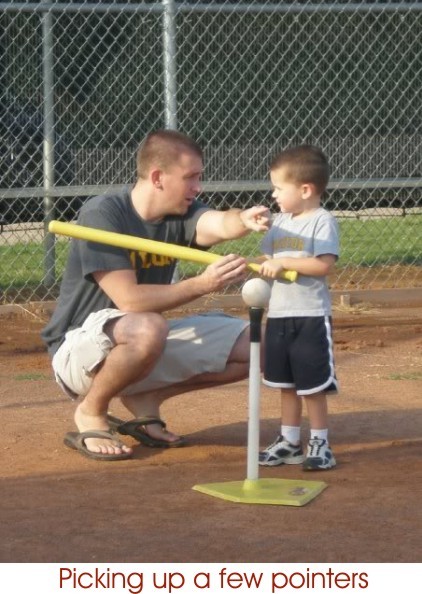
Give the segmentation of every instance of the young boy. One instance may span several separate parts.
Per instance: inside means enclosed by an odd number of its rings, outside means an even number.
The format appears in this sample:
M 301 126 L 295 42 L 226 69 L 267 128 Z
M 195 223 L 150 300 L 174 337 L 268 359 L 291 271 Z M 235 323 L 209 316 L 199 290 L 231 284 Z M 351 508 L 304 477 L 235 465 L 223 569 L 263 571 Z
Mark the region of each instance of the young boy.
M 339 249 L 338 227 L 335 218 L 321 206 L 321 197 L 329 180 L 329 167 L 326 156 L 319 148 L 307 145 L 288 148 L 275 157 L 270 167 L 270 178 L 274 190 L 272 195 L 280 210 L 262 241 L 261 250 L 264 255 L 260 272 L 262 276 L 274 279 L 267 317 L 264 385 L 281 389 L 282 420 L 281 431 L 274 442 L 259 454 L 259 464 L 265 466 L 303 463 L 304 470 L 326 470 L 334 467 L 336 462 L 328 441 L 328 415 L 326 394 L 338 391 L 334 367 L 331 328 L 331 303 L 326 277 L 332 270 L 338 257 Z M 305 458 L 300 441 L 303 399 L 306 404 L 310 425 L 310 437 Z M 277 279 L 278 272 L 284 269 L 295 270 L 299 273 L 297 282 L 293 283 Z

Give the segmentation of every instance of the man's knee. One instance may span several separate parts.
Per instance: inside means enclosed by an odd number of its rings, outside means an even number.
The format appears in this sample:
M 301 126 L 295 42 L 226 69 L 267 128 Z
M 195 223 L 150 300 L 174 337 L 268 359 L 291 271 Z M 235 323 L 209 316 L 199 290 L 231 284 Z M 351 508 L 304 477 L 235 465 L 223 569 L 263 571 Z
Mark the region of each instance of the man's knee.
M 116 344 L 126 343 L 136 350 L 147 351 L 152 354 L 159 355 L 164 348 L 169 330 L 167 322 L 159 313 L 130 313 L 125 316 L 117 320 L 114 327 L 110 329 Z
M 169 329 L 167 322 L 160 314 L 152 313 L 142 313 L 140 314 L 134 314 L 133 319 L 128 320 L 130 324 L 129 339 L 132 343 L 138 345 L 142 344 L 147 345 L 148 343 L 150 349 L 156 346 L 163 349 L 168 335 Z

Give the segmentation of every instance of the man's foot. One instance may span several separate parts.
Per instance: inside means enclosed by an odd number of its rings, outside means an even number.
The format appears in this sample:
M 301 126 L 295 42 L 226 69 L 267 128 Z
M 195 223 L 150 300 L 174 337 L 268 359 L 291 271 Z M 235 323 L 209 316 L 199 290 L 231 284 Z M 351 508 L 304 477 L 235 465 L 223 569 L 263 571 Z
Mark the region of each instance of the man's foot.
M 294 464 L 301 464 L 305 458 L 301 445 L 294 445 L 287 441 L 280 435 L 278 435 L 275 441 L 264 450 L 259 453 L 259 464 L 262 466 L 275 466 L 283 464 L 293 465 Z
M 107 418 L 110 425 L 114 430 L 123 435 L 128 435 L 136 439 L 141 443 L 147 446 L 157 448 L 180 447 L 187 443 L 184 437 L 178 436 L 173 433 L 166 430 L 166 424 L 159 417 L 149 416 L 139 417 L 128 421 L 124 421 L 109 414 L 108 413 Z
M 119 441 L 119 440 L 86 437 L 84 440 L 84 445 L 87 450 L 94 453 L 107 455 L 126 454 L 132 454 L 132 449 Z M 89 415 L 81 409 L 82 404 L 77 407 L 74 418 L 77 427 L 80 433 L 83 433 L 91 431 L 110 431 L 110 427 L 105 416 L 95 416 Z
M 132 417 L 130 420 L 126 421 L 108 415 L 108 420 L 112 428 L 118 431 L 120 434 L 132 436 L 140 442 L 151 447 L 179 447 L 186 444 L 186 439 L 166 429 L 166 424 L 160 417 L 160 400 L 159 396 L 160 390 L 133 396 L 122 396 L 121 401 L 124 407 L 128 410 Z
M 303 465 L 303 470 L 326 470 L 336 466 L 336 461 L 332 451 L 329 445 L 325 439 L 314 438 L 309 440 L 308 445 L 307 455 Z
M 142 428 L 148 436 L 155 440 L 167 442 L 170 444 L 179 443 L 182 437 L 166 429 L 166 425 L 162 423 L 161 419 L 157 419 L 157 421 L 147 425 Z
M 99 461 L 110 461 L 125 460 L 132 457 L 132 453 L 124 452 L 111 454 L 109 453 L 105 454 L 92 451 L 88 449 L 85 442 L 89 439 L 97 439 L 113 441 L 115 442 L 115 439 L 112 433 L 107 431 L 94 430 L 96 431 L 74 432 L 67 432 L 64 438 L 64 444 L 68 447 L 80 453 L 88 458 Z M 123 450 L 123 444 L 119 444 L 121 449 Z

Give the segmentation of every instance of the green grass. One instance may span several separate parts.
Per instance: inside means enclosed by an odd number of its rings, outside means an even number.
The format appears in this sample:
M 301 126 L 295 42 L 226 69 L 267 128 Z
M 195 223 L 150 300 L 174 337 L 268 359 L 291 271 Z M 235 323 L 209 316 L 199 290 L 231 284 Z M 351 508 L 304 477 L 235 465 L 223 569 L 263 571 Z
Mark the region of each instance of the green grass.
M 44 245 L 41 243 L 32 243 L 22 244 L 23 243 L 9 246 L 0 246 L 0 259 L 1 263 L 0 276 L 0 288 L 4 289 L 8 287 L 23 287 L 29 285 L 35 285 L 41 283 L 45 274 L 44 269 Z M 60 241 L 56 243 L 56 271 L 58 276 L 61 276 L 66 258 L 68 249 L 69 241 Z
M 14 379 L 18 381 L 35 381 L 42 380 L 51 379 L 51 377 L 47 375 L 38 373 L 27 373 L 25 374 L 21 374 L 14 376 Z
M 400 264 L 422 264 L 422 216 L 408 216 L 406 217 L 394 217 L 370 220 L 339 219 L 341 248 L 338 268 L 349 266 L 378 266 Z M 262 236 L 254 233 L 242 239 L 225 242 L 215 247 L 211 251 L 222 254 L 237 253 L 249 256 L 255 256 L 260 254 L 259 246 Z M 197 266 L 187 263 L 181 263 L 181 269 L 196 270 Z
M 389 375 L 388 379 L 395 380 L 422 380 L 422 372 L 404 372 L 402 373 L 393 373 Z
M 361 266 L 379 266 L 403 264 L 422 264 L 422 216 L 410 216 L 362 220 L 352 219 L 339 219 L 341 238 L 341 254 L 337 268 Z M 4 291 L 11 287 L 16 288 L 41 285 L 44 275 L 44 247 L 42 243 L 29 243 L 7 246 L 0 246 L 0 288 Z M 238 253 L 247 256 L 259 255 L 260 234 L 252 233 L 244 238 L 226 242 L 214 247 L 211 251 L 221 254 Z M 58 240 L 56 244 L 56 278 L 60 279 L 63 269 L 69 244 L 68 240 Z M 183 277 L 195 274 L 204 267 L 188 262 L 180 262 L 180 272 Z
M 341 253 L 339 261 L 339 267 L 348 265 L 355 266 L 362 266 L 402 264 L 413 264 L 422 262 L 422 216 L 418 215 L 403 217 L 394 217 L 365 220 L 339 220 L 340 227 Z

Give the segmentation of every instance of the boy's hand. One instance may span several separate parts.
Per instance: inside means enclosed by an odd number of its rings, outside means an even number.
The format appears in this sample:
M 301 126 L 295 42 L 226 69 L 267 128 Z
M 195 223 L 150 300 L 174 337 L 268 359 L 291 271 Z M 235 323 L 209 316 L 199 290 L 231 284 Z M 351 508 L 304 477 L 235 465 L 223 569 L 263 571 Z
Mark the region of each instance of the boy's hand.
M 268 259 L 261 265 L 259 273 L 263 276 L 268 278 L 275 279 L 281 271 L 285 269 L 283 265 L 283 258 L 277 258 L 275 259 Z

